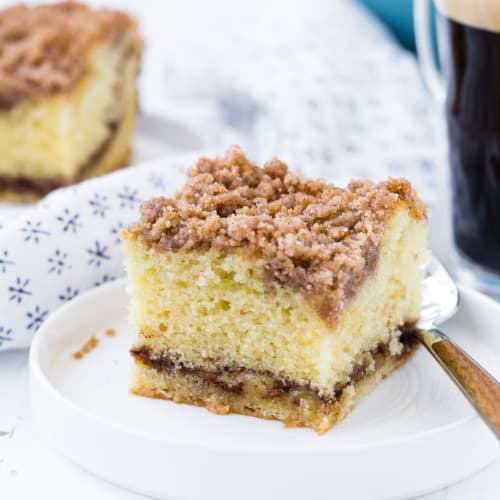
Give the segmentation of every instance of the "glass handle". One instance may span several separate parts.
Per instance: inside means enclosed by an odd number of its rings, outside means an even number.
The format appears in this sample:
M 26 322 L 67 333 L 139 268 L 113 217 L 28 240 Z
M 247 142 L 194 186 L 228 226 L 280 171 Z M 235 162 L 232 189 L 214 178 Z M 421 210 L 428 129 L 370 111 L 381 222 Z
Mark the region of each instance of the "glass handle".
M 420 72 L 424 83 L 429 92 L 440 104 L 444 104 L 445 98 L 445 88 L 442 78 L 435 61 L 431 37 L 431 32 L 429 19 L 430 13 L 430 0 L 414 0 L 413 8 L 416 43 Z

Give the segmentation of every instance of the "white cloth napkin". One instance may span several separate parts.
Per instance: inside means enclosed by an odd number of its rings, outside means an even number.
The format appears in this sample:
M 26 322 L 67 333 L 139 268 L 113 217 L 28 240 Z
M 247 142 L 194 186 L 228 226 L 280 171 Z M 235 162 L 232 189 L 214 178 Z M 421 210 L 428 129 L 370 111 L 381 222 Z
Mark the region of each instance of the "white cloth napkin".
M 421 86 L 414 57 L 399 47 L 377 22 L 352 3 L 338 0 L 322 3 L 324 9 L 293 17 L 271 6 L 259 25 L 258 36 L 242 28 L 232 33 L 230 39 L 224 29 L 213 33 L 212 50 L 194 61 L 167 51 L 168 98 L 184 115 L 185 119 L 205 131 L 207 142 L 221 153 L 232 143 L 238 143 L 249 152 L 252 159 L 261 162 L 275 155 L 288 162 L 291 169 L 309 176 L 323 177 L 343 185 L 349 178 L 368 177 L 378 180 L 391 175 L 409 177 L 427 202 L 432 204 L 436 190 L 436 165 L 444 158 L 441 124 Z M 199 153 L 160 160 L 57 191 L 0 230 L 0 350 L 27 347 L 36 331 L 51 312 L 88 289 L 124 275 L 118 233 L 120 228 L 137 218 L 139 202 L 156 195 L 171 194 L 184 182 L 186 169 L 194 163 Z

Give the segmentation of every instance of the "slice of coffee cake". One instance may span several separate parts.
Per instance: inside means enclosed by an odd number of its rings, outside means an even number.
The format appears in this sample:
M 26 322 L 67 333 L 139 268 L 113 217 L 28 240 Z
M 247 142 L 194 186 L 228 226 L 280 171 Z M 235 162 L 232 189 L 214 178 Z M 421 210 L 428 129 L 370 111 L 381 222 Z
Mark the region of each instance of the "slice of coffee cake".
M 406 180 L 392 180 L 379 184 L 359 180 L 342 189 L 317 180 L 305 180 L 289 173 L 286 165 L 275 159 L 258 169 L 235 147 L 224 158 L 201 159 L 190 173 L 185 188 L 173 198 L 157 198 L 143 204 L 140 220 L 122 232 L 131 299 L 131 320 L 138 337 L 131 352 L 135 358 L 132 393 L 203 406 L 219 414 L 232 412 L 280 420 L 291 426 L 308 426 L 323 434 L 351 410 L 356 400 L 407 359 L 417 346 L 411 331 L 419 315 L 422 269 L 426 253 L 426 210 Z
M 31 8 L 24 6 L 10 8 L 0 12 L 0 199 L 26 200 L 39 198 L 54 188 L 106 172 L 128 164 L 137 108 L 135 80 L 138 72 L 142 46 L 135 21 L 123 13 L 103 9 L 93 10 L 74 1 Z

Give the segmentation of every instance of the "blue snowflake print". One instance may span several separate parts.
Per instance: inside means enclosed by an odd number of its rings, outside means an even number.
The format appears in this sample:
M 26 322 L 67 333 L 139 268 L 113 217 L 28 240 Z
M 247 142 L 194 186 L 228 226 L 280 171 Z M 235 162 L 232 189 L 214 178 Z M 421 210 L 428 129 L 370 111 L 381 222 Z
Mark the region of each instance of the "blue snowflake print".
M 45 236 L 49 236 L 51 233 L 43 229 L 41 221 L 35 222 L 27 221 L 25 225 L 19 230 L 26 234 L 24 241 L 29 242 L 27 241 L 32 241 L 36 244 L 38 244 L 41 238 Z
M 319 102 L 315 99 L 311 98 L 306 98 L 305 101 L 306 106 L 314 110 L 318 109 L 320 106 Z
M 9 258 L 9 253 L 6 249 L 0 254 L 0 272 L 5 273 L 6 273 L 8 266 L 14 265 L 15 263 L 14 261 Z
M 411 132 L 407 132 L 402 135 L 402 140 L 408 143 L 412 143 L 416 142 L 417 139 L 415 135 Z
M 95 193 L 93 197 L 89 200 L 89 204 L 93 209 L 93 214 L 103 218 L 105 217 L 107 212 L 110 208 L 110 206 L 106 204 L 107 196 L 103 196 L 97 193 Z
M 96 267 L 100 267 L 104 260 L 110 260 L 111 258 L 107 253 L 107 246 L 102 245 L 97 239 L 94 243 L 94 248 L 89 248 L 85 250 L 91 257 L 88 262 L 89 265 L 93 265 Z
M 388 164 L 389 169 L 392 171 L 398 171 L 402 170 L 403 166 L 402 163 L 398 160 L 389 160 L 387 164 Z
M 344 152 L 351 154 L 358 152 L 358 147 L 356 144 L 352 143 L 346 143 L 341 146 Z
M 0 326 L 0 347 L 2 347 L 3 343 L 12 340 L 11 333 L 12 335 L 12 329 L 8 328 L 4 326 Z
M 56 249 L 53 256 L 49 257 L 47 260 L 49 264 L 49 268 L 48 273 L 54 273 L 60 275 L 66 267 L 71 267 L 66 264 L 67 253 L 62 252 L 58 249 Z
M 98 282 L 97 280 L 94 284 L 94 287 L 98 287 L 105 284 L 114 281 L 116 278 L 114 276 L 106 274 L 104 274 Z
M 56 220 L 61 223 L 63 232 L 71 232 L 75 234 L 82 225 L 80 224 L 79 219 L 80 215 L 77 213 L 71 213 L 68 209 L 64 209 L 63 214 L 56 217 Z
M 166 190 L 166 186 L 164 180 L 164 178 L 160 175 L 153 174 L 149 176 L 147 180 L 148 182 L 152 187 L 152 188 L 164 191 Z
M 79 290 L 78 289 L 74 289 L 69 286 L 67 286 L 64 292 L 58 296 L 58 298 L 61 302 L 65 302 L 69 301 L 73 299 L 79 294 Z
M 175 164 L 171 166 L 171 170 L 175 171 L 179 174 L 183 176 L 185 176 L 186 173 L 185 164 Z
M 308 158 L 313 159 L 315 158 L 316 154 L 316 153 L 315 149 L 309 147 L 304 149 L 304 153 Z
M 26 326 L 26 329 L 36 332 L 46 318 L 48 314 L 48 310 L 43 311 L 40 306 L 36 306 L 34 310 L 26 313 L 29 322 Z
M 115 227 L 114 226 L 111 230 L 111 234 L 115 237 L 114 242 L 116 244 L 120 244 L 121 242 L 120 236 L 119 235 L 121 230 L 124 226 L 124 224 L 122 222 L 118 222 Z
M 434 162 L 429 158 L 421 158 L 419 161 L 420 165 L 423 169 L 427 171 L 431 171 L 432 170 L 434 166 Z
M 334 160 L 334 158 L 330 150 L 325 148 L 322 151 L 322 161 L 328 164 L 332 164 Z
M 11 294 L 8 301 L 14 301 L 18 303 L 18 304 L 22 303 L 23 299 L 27 297 L 32 295 L 32 292 L 28 290 L 28 286 L 30 282 L 29 278 L 24 280 L 17 276 L 15 284 L 8 287 L 8 292 Z
M 122 190 L 117 196 L 120 200 L 120 208 L 127 208 L 132 209 L 136 207 L 141 201 L 138 197 L 138 190 L 136 189 L 132 190 L 130 187 L 125 185 Z

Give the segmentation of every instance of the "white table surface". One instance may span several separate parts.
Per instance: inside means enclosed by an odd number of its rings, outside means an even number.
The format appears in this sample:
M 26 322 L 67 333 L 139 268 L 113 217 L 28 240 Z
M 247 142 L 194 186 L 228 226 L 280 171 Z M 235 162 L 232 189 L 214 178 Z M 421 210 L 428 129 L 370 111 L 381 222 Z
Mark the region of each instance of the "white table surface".
M 120 489 L 89 474 L 45 446 L 30 420 L 28 370 L 28 352 L 21 351 L 0 353 L 0 500 L 22 500 L 40 498 L 83 500 L 91 499 L 122 500 L 138 500 L 146 498 Z M 170 15 L 171 3 L 148 0 L 109 0 L 105 1 L 93 0 L 89 2 L 129 8 L 141 17 L 149 49 L 142 73 L 143 102 L 149 110 L 154 102 L 156 112 L 162 111 L 158 94 L 161 90 L 158 85 L 161 68 L 157 68 L 154 59 L 154 49 L 161 46 L 157 42 L 165 34 L 164 19 Z M 496 500 L 500 498 L 500 460 L 497 461 L 464 481 L 420 498 L 427 500 Z M 439 236 L 432 245 L 438 255 L 444 252 L 441 247 L 443 241 L 442 224 L 434 222 L 434 227 L 440 227 Z M 177 9 L 192 10 L 194 1 L 174 3 Z M 222 10 L 229 0 L 218 0 L 214 3 Z M 8 0 L 0 0 L 0 8 L 7 4 L 16 2 Z M 167 111 L 171 116 L 175 114 L 175 110 L 171 107 Z M 439 214 L 446 220 L 445 211 Z M 212 1 L 209 8 L 215 8 Z

